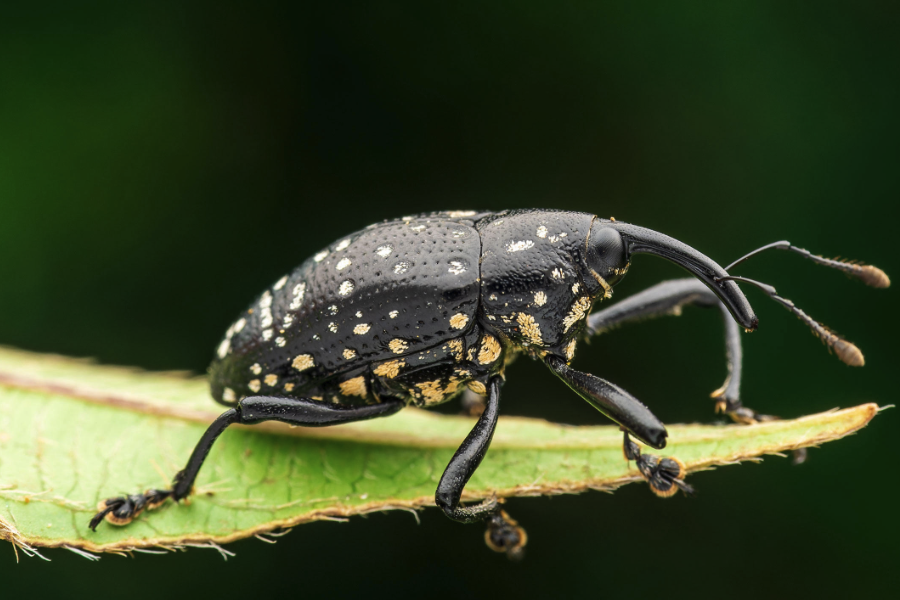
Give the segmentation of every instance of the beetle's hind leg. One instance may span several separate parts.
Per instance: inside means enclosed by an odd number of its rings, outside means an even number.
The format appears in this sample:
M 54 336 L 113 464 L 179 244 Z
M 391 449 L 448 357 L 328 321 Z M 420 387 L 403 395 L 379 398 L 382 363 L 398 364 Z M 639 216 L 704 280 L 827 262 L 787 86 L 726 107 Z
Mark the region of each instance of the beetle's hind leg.
M 170 498 L 179 501 L 190 495 L 197 475 L 215 441 L 228 426 L 235 423 L 252 424 L 274 420 L 300 426 L 319 427 L 364 420 L 394 414 L 406 405 L 399 399 L 386 399 L 378 404 L 356 406 L 326 403 L 313 400 L 257 396 L 242 399 L 235 408 L 230 409 L 221 415 L 211 424 L 195 447 L 185 468 L 175 476 L 171 489 L 165 490 L 152 489 L 143 493 L 107 499 L 100 502 L 97 512 L 88 525 L 93 531 L 105 519 L 114 525 L 127 525 L 144 510 L 156 508 Z
M 599 334 L 627 323 L 668 315 L 679 316 L 685 304 L 709 308 L 717 307 L 723 316 L 728 374 L 722 386 L 710 395 L 716 402 L 715 407 L 717 412 L 727 414 L 735 422 L 749 424 L 777 419 L 772 416 L 763 414 L 743 405 L 740 399 L 740 388 L 742 372 L 742 347 L 740 337 L 740 327 L 734 320 L 723 303 L 698 279 L 687 278 L 663 282 L 622 300 L 607 308 L 591 314 L 588 319 L 588 333 L 592 335 Z
M 485 541 L 492 550 L 506 553 L 509 558 L 517 559 L 522 557 L 527 538 L 524 530 L 505 511 L 501 510 L 499 501 L 495 498 L 490 498 L 479 504 L 470 506 L 462 506 L 460 502 L 464 487 L 483 459 L 489 447 L 496 425 L 499 414 L 499 400 L 502 377 L 496 376 L 489 381 L 487 388 L 488 394 L 484 409 L 475 426 L 465 439 L 452 458 L 441 477 L 435 496 L 436 503 L 450 519 L 464 523 L 487 522 Z

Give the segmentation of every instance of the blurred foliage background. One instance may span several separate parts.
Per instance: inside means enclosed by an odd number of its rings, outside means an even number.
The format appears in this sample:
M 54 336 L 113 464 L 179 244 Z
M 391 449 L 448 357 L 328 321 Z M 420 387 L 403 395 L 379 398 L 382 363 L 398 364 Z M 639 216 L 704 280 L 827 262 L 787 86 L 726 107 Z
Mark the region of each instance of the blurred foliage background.
M 149 368 L 203 371 L 225 327 L 258 291 L 330 241 L 379 219 L 435 209 L 550 207 L 587 211 L 658 229 L 725 263 L 764 243 L 786 238 L 817 253 L 868 260 L 900 278 L 897 236 L 900 20 L 895 2 L 593 3 L 503 2 L 256 3 L 6 3 L 0 12 L 0 344 Z M 238 556 L 225 563 L 211 550 L 130 559 L 108 556 L 95 565 L 64 551 L 50 551 L 51 565 L 32 559 L 15 565 L 10 547 L 1 548 L 4 593 L 90 597 L 121 593 L 134 600 L 181 592 L 226 598 L 271 595 L 482 597 L 548 595 L 711 597 L 882 595 L 897 585 L 897 414 L 890 410 L 855 437 L 813 451 L 802 468 L 780 458 L 693 476 L 699 497 L 659 500 L 640 484 L 613 494 L 512 500 L 507 507 L 531 533 L 527 561 L 514 565 L 484 549 L 481 528 L 451 523 L 435 510 L 422 513 L 420 526 L 405 512 L 305 525 L 271 546 L 252 539 L 229 546 Z M 870 401 L 896 403 L 895 290 L 873 290 L 790 255 L 772 252 L 741 266 L 741 274 L 762 279 L 859 345 L 868 358 L 865 369 L 846 368 L 785 311 L 748 288 L 762 324 L 745 340 L 745 402 L 759 410 L 787 417 Z M 708 395 L 725 377 L 721 323 L 716 312 L 688 308 L 683 316 L 621 329 L 580 348 L 575 365 L 616 382 L 641 398 L 666 422 L 716 421 Z M 548 373 L 522 359 L 509 372 L 503 411 L 581 425 L 604 420 Z M 643 256 L 616 290 L 618 298 L 683 273 L 663 261 Z

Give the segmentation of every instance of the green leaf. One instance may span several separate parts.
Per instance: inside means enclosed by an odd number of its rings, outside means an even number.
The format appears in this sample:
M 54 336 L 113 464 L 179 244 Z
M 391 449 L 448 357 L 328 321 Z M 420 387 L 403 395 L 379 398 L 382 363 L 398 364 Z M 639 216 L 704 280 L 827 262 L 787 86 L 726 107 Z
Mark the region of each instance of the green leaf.
M 316 520 L 338 518 L 375 511 L 432 506 L 435 487 L 445 465 L 473 424 L 473 419 L 409 409 L 386 419 L 322 429 L 292 428 L 275 423 L 230 428 L 215 445 L 198 479 L 196 496 L 179 506 L 170 502 L 121 528 L 102 523 L 95 534 L 86 527 L 100 499 L 165 486 L 182 466 L 207 425 L 222 411 L 209 398 L 205 380 L 175 373 L 149 373 L 118 367 L 98 366 L 85 361 L 0 349 L 0 536 L 29 553 L 40 547 L 64 547 L 78 551 L 109 552 L 223 543 Z M 590 489 L 609 490 L 641 479 L 634 467 L 622 458 L 622 435 L 614 426 L 570 427 L 533 419 L 502 417 L 489 454 L 468 485 L 463 500 L 473 501 L 495 494 L 500 497 L 583 492 Z M 679 457 L 691 472 L 831 441 L 864 427 L 879 410 L 873 403 L 853 408 L 753 426 L 676 425 L 669 427 L 670 444 L 662 454 Z

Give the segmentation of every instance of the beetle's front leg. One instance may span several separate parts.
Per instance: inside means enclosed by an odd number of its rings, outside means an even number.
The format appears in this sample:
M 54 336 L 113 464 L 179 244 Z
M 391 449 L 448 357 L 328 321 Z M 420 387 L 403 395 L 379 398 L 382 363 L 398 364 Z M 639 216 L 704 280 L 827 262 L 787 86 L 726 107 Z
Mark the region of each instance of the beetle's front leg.
M 629 432 L 655 449 L 665 448 L 667 433 L 664 426 L 650 410 L 633 396 L 621 388 L 596 376 L 571 369 L 564 360 L 549 354 L 544 360 L 550 369 L 577 393 L 605 415 L 620 425 L 625 432 L 623 449 L 626 460 L 635 460 L 641 474 L 648 482 L 653 492 L 662 497 L 670 497 L 679 489 L 690 494 L 695 490 L 682 480 L 686 474 L 685 465 L 676 458 L 642 454 L 639 446 L 630 439 Z
M 475 425 L 451 459 L 440 480 L 435 496 L 436 503 L 450 519 L 465 523 L 487 521 L 488 527 L 485 536 L 488 546 L 495 551 L 504 552 L 511 558 L 520 558 L 527 540 L 524 530 L 501 509 L 497 500 L 492 498 L 473 506 L 461 506 L 460 501 L 464 487 L 485 456 L 493 436 L 499 414 L 499 402 L 502 379 L 499 375 L 489 381 L 487 401 L 483 412 Z
M 687 278 L 663 282 L 622 300 L 609 307 L 591 314 L 588 318 L 588 335 L 599 334 L 627 323 L 668 315 L 679 316 L 684 305 L 692 305 L 709 308 L 718 307 L 723 317 L 728 375 L 723 385 L 710 395 L 716 400 L 716 411 L 727 414 L 736 422 L 749 424 L 776 419 L 744 406 L 740 399 L 740 388 L 742 372 L 742 350 L 740 327 L 723 303 L 698 279 Z

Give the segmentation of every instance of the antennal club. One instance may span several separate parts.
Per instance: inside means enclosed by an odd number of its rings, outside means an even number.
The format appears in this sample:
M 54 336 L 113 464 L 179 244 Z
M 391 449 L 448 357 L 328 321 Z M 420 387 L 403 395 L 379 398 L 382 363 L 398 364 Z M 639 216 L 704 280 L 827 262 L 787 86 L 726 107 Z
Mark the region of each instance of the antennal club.
M 779 249 L 794 252 L 818 264 L 839 270 L 854 278 L 858 279 L 870 287 L 881 288 L 886 288 L 890 286 L 890 280 L 884 271 L 874 266 L 862 264 L 852 261 L 825 258 L 821 256 L 815 255 L 804 249 L 792 245 L 787 241 L 779 241 L 761 247 L 747 254 L 725 267 L 725 271 L 729 271 L 734 267 L 748 259 L 768 249 Z
M 863 354 L 855 345 L 839 336 L 822 324 L 815 320 L 798 307 L 790 300 L 779 296 L 773 286 L 747 278 L 736 276 L 728 276 L 716 279 L 723 282 L 728 280 L 750 284 L 762 290 L 771 298 L 783 306 L 807 325 L 812 331 L 829 349 L 834 351 L 840 360 L 849 366 L 863 366 L 865 362 Z M 766 249 L 762 248 L 747 256 Z M 730 267 L 744 259 L 734 262 Z

